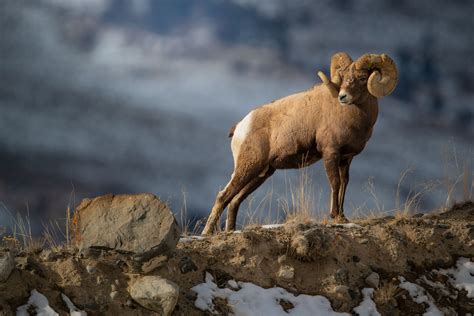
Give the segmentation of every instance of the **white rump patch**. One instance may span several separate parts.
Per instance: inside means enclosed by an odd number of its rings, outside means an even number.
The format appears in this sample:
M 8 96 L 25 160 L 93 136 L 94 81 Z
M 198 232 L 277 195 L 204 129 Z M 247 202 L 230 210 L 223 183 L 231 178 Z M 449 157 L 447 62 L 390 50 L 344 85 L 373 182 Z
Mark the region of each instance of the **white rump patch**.
M 238 140 L 242 141 L 246 138 L 251 126 L 252 120 L 253 111 L 252 111 L 244 117 L 244 119 L 237 124 L 233 137 L 237 139 Z
M 237 158 L 238 160 L 241 145 L 243 142 L 247 137 L 247 136 L 250 131 L 253 118 L 253 111 L 250 112 L 250 113 L 245 116 L 243 120 L 238 123 L 235 129 L 234 134 L 232 138 L 231 146 L 234 160 L 234 169 L 237 165 Z

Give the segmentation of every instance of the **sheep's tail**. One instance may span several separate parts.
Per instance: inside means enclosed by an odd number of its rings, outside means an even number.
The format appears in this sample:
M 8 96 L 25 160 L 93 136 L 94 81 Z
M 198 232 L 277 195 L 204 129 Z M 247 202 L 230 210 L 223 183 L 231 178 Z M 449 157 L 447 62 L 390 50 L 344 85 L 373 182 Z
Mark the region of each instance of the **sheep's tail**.
M 232 126 L 229 131 L 228 137 L 231 138 L 233 137 L 235 129 L 236 129 L 237 124 L 236 124 Z

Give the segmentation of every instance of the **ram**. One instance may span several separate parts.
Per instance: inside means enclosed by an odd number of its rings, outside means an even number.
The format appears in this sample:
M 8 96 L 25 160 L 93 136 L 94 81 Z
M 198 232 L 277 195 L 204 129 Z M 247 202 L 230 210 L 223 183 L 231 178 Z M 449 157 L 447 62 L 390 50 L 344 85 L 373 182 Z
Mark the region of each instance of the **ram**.
M 288 96 L 257 108 L 252 111 L 230 131 L 231 145 L 234 162 L 234 170 L 230 180 L 223 190 L 218 193 L 210 215 L 203 231 L 203 235 L 212 234 L 216 229 L 223 210 L 228 206 L 226 230 L 234 230 L 240 203 L 278 169 L 299 168 L 309 166 L 322 158 L 331 189 L 331 198 L 330 215 L 337 223 L 346 221 L 343 208 L 345 194 L 349 179 L 349 170 L 352 159 L 363 150 L 371 135 L 378 113 L 378 103 L 377 99 L 388 95 L 393 91 L 397 83 L 397 68 L 392 59 L 384 54 L 365 54 L 354 62 L 347 53 L 337 53 L 331 58 L 330 81 L 322 72 L 318 73 L 323 83 L 303 92 Z

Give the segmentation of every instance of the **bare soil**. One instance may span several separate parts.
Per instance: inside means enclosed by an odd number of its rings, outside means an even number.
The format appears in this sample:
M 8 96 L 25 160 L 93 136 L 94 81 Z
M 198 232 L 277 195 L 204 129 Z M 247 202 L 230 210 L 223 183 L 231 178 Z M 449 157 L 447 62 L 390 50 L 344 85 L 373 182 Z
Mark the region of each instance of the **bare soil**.
M 173 315 L 207 315 L 194 307 L 195 294 L 190 288 L 204 281 L 205 272 L 211 272 L 219 286 L 225 286 L 228 280 L 247 281 L 263 287 L 280 286 L 295 294 L 323 295 L 330 300 L 333 308 L 338 311 L 349 312 L 362 301 L 361 289 L 368 286 L 364 280 L 372 271 L 380 275 L 380 286 L 375 291 L 374 298 L 378 311 L 384 315 L 415 315 L 424 313 L 426 306 L 414 302 L 405 290 L 398 288 L 398 277 L 403 276 L 413 283 L 423 275 L 430 281 L 442 283 L 448 293 L 427 284 L 422 285 L 434 299 L 438 307 L 448 314 L 454 311 L 461 315 L 474 311 L 474 301 L 466 297 L 466 292 L 455 290 L 444 275 L 433 273 L 433 269 L 448 268 L 453 266 L 459 257 L 467 257 L 474 261 L 474 203 L 467 202 L 443 213 L 400 217 L 388 217 L 359 221 L 355 227 L 315 224 L 302 224 L 294 221 L 277 228 L 267 229 L 256 227 L 233 233 L 221 233 L 205 239 L 183 239 L 170 258 L 158 257 L 140 266 L 125 255 L 111 252 L 78 252 L 64 249 L 58 252 L 47 250 L 32 254 L 20 253 L 16 256 L 17 268 L 6 282 L 0 285 L 0 314 L 12 315 L 17 307 L 27 302 L 30 290 L 35 289 L 46 295 L 52 308 L 64 316 L 68 311 L 59 294 L 64 293 L 79 307 L 91 315 L 154 315 L 154 313 L 141 307 L 130 299 L 128 288 L 140 275 L 159 275 L 175 282 L 180 288 L 180 297 Z M 215 300 L 216 308 L 223 316 L 231 311 L 224 300 Z M 278 274 L 281 268 L 294 268 L 294 277 Z M 287 302 L 281 302 L 283 309 L 291 309 Z M 455 300 L 450 294 L 457 292 Z M 113 290 L 119 293 L 111 296 Z

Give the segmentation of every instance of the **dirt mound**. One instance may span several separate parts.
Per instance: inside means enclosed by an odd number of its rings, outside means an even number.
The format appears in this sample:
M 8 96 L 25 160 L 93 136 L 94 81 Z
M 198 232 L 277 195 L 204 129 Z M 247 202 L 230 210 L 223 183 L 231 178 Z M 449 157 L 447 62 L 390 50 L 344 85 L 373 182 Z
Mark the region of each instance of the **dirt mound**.
M 453 207 L 449 212 L 409 217 L 387 217 L 341 225 L 303 224 L 294 222 L 266 227 L 255 227 L 232 233 L 221 233 L 208 238 L 183 237 L 170 258 L 156 257 L 141 266 L 141 272 L 131 257 L 111 251 L 81 253 L 63 250 L 55 253 L 48 250 L 35 254 L 17 254 L 16 259 L 17 268 L 5 283 L 0 284 L 0 306 L 13 310 L 27 302 L 31 289 L 36 289 L 47 297 L 52 308 L 61 315 L 69 311 L 60 294 L 66 294 L 77 307 L 91 315 L 153 315 L 153 312 L 141 307 L 130 298 L 129 291 L 134 282 L 143 275 L 158 275 L 179 285 L 179 299 L 173 315 L 204 315 L 210 313 L 194 307 L 198 295 L 191 288 L 205 282 L 206 273 L 219 288 L 227 287 L 229 292 L 237 282 L 249 282 L 264 288 L 280 287 L 295 296 L 302 294 L 323 296 L 330 300 L 332 310 L 351 313 L 354 308 L 371 299 L 364 288 L 374 288 L 373 297 L 378 312 L 384 315 L 420 315 L 433 307 L 448 315 L 463 315 L 474 310 L 474 283 L 471 296 L 468 285 L 461 285 L 465 266 L 470 268 L 474 257 L 474 204 L 470 202 Z M 233 311 L 226 298 L 213 299 L 214 310 L 222 315 Z M 280 300 L 281 310 L 290 312 L 294 307 L 290 301 Z

